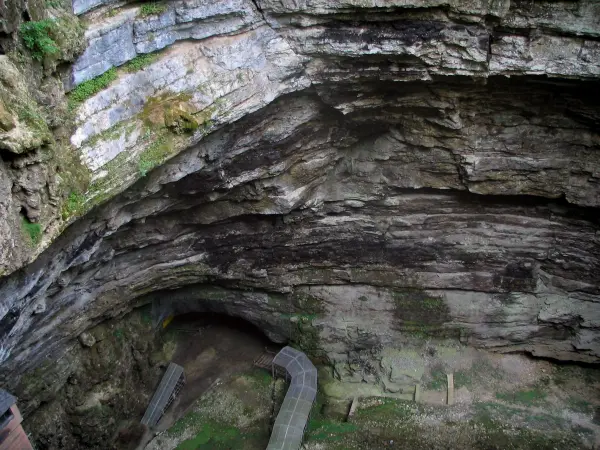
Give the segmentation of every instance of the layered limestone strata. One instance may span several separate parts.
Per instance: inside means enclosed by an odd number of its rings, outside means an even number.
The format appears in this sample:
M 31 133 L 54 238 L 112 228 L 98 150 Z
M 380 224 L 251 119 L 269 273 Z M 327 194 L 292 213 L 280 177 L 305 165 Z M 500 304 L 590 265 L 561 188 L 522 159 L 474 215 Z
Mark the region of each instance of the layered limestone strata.
M 112 67 L 119 66 L 140 54 L 155 52 L 171 45 L 178 41 L 191 39 L 200 40 L 218 35 L 224 35 L 250 29 L 263 23 L 252 3 L 239 0 L 227 2 L 190 2 L 186 1 L 172 2 L 163 8 L 163 12 L 149 17 L 143 16 L 139 4 L 124 8 L 116 13 L 98 17 L 86 31 L 87 48 L 72 68 L 72 83 L 76 85 L 101 74 Z M 77 13 L 77 5 L 73 6 Z
M 24 411 L 37 409 L 41 397 L 51 402 L 80 365 L 78 335 L 147 303 L 164 312 L 214 311 L 245 318 L 276 342 L 292 342 L 329 365 L 343 381 L 377 383 L 390 393 L 419 380 L 398 377 L 387 357 L 390 348 L 419 348 L 426 339 L 450 339 L 498 351 L 520 351 L 553 359 L 597 363 L 600 355 L 600 222 L 600 139 L 599 130 L 600 5 L 591 1 L 425 1 L 416 6 L 405 1 L 216 2 L 190 1 L 170 2 L 148 15 L 137 2 L 75 1 L 72 10 L 87 22 L 87 46 L 77 61 L 62 73 L 67 91 L 110 71 L 114 78 L 106 88 L 74 106 L 70 151 L 81 161 L 91 181 L 85 189 L 72 190 L 75 206 L 61 209 L 59 195 L 45 188 L 57 173 L 50 171 L 35 191 L 57 197 L 55 205 L 39 217 L 44 237 L 36 248 L 0 253 L 6 276 L 0 280 L 2 378 L 8 387 L 24 393 Z M 2 172 L 7 163 L 38 155 L 30 148 L 22 157 L 2 155 L 0 206 L 8 212 L 0 218 L 0 229 L 15 230 L 23 202 L 14 200 L 38 165 L 22 163 L 21 185 Z M 26 384 L 26 375 L 60 357 L 61 363 L 45 373 L 43 386 Z M 143 68 L 129 65 L 138 55 L 152 55 Z M 1 235 L 0 248 L 13 248 L 14 236 Z M 16 270 L 47 247 L 32 264 Z
M 76 108 L 72 148 L 46 160 L 43 143 L 20 161 L 5 165 L 2 185 L 14 184 L 16 179 L 35 179 L 39 187 L 23 190 L 25 199 L 6 200 L 3 229 L 14 229 L 23 220 L 38 223 L 41 234 L 30 243 L 24 233 L 7 233 L 1 244 L 0 269 L 6 275 L 30 261 L 54 240 L 70 221 L 123 190 L 157 164 L 193 144 L 216 127 L 230 123 L 271 102 L 275 97 L 314 85 L 323 99 L 329 95 L 331 84 L 348 83 L 347 89 L 357 93 L 357 99 L 336 106 L 345 114 L 374 98 L 361 99 L 365 81 L 392 83 L 467 77 L 483 82 L 492 75 L 515 76 L 530 75 L 593 80 L 598 77 L 598 3 L 589 1 L 567 2 L 499 2 L 429 1 L 414 5 L 407 2 L 281 2 L 238 0 L 230 2 L 193 1 L 170 2 L 145 8 L 136 2 L 89 1 L 73 2 L 72 10 L 86 27 L 86 49 L 71 67 L 44 60 L 45 76 L 54 84 L 62 76 L 67 90 L 116 68 L 116 80 L 105 90 Z M 153 122 L 148 125 L 146 105 L 159 100 L 167 110 L 182 109 L 196 117 L 197 131 L 190 137 L 168 136 Z M 35 100 L 42 103 L 47 113 L 35 116 L 50 122 L 52 132 L 64 139 L 62 92 L 41 82 L 32 83 L 42 92 Z M 3 12 L 6 18 L 20 15 L 37 20 L 45 17 L 42 10 L 16 2 Z M 57 1 L 45 14 L 67 29 L 65 5 Z M 126 65 L 138 56 L 151 55 L 152 63 L 135 71 Z M 59 59 L 70 61 L 73 57 L 73 47 L 66 46 Z M 17 26 L 6 26 L 6 32 L 16 36 Z M 151 146 L 155 140 L 169 141 L 167 146 Z M 73 158 L 81 159 L 85 167 L 77 168 Z M 91 178 L 92 184 L 82 188 L 83 181 Z M 51 204 L 41 210 L 38 203 Z
M 516 183 L 528 196 L 488 198 L 469 192 L 469 170 L 458 150 L 464 150 L 463 131 L 436 126 L 446 142 L 459 144 L 458 149 L 418 145 L 426 135 L 423 127 L 403 138 L 392 129 L 377 136 L 322 102 L 315 94 L 285 97 L 260 112 L 216 132 L 155 170 L 145 180 L 69 229 L 58 243 L 23 273 L 6 280 L 3 287 L 4 298 L 28 300 L 13 310 L 10 337 L 15 353 L 5 364 L 22 364 L 50 351 L 58 341 L 78 334 L 106 316 L 129 310 L 139 296 L 159 289 L 173 289 L 202 282 L 288 293 L 304 285 L 367 285 L 376 287 L 417 289 L 420 298 L 433 297 L 445 313 L 434 325 L 464 330 L 476 344 L 527 350 L 539 355 L 592 362 L 597 360 L 598 226 L 595 210 L 569 206 L 564 200 L 555 203 L 532 196 L 525 182 Z M 230 309 L 229 313 L 249 318 L 281 340 L 287 336 L 277 327 L 277 315 Z M 519 181 L 518 174 L 499 168 L 472 182 L 480 190 L 490 191 L 504 178 Z M 492 123 L 484 137 L 488 117 L 484 113 L 472 116 L 481 140 L 506 139 Z M 487 86 L 505 103 L 512 88 L 511 81 L 500 80 Z M 516 102 L 500 114 L 509 122 L 523 121 Z M 387 314 L 388 327 L 373 327 L 388 337 L 402 322 Z M 548 144 L 556 132 L 548 117 L 541 140 Z M 534 133 L 518 137 L 521 143 L 534 145 L 541 137 Z M 539 88 L 535 81 L 526 87 L 534 99 Z M 328 295 L 321 295 L 318 303 L 330 301 Z M 468 95 L 465 86 L 459 86 L 460 95 Z M 487 100 L 490 110 L 501 107 Z M 288 307 L 285 301 L 278 311 L 284 313 Z M 351 349 L 351 341 L 337 353 Z M 428 319 L 421 317 L 421 325 L 428 326 Z M 585 141 L 585 131 L 577 134 Z

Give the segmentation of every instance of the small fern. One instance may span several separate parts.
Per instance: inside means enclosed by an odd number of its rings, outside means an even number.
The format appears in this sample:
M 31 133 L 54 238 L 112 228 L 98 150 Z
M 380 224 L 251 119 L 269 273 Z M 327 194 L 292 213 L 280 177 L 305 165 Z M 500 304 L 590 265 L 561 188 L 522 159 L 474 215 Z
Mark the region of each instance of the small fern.
M 131 73 L 138 71 L 149 65 L 155 61 L 157 56 L 156 54 L 143 54 L 137 56 L 128 62 L 125 66 L 125 70 Z
M 84 82 L 80 84 L 68 94 L 69 104 L 70 109 L 73 109 L 86 100 L 107 87 L 117 78 L 117 72 L 115 68 L 111 68 L 103 74 L 90 80 Z
M 25 46 L 30 50 L 34 59 L 40 61 L 47 55 L 58 53 L 59 49 L 57 44 L 51 36 L 51 32 L 56 28 L 56 21 L 49 19 L 39 21 L 31 21 L 22 24 L 19 29 L 19 33 L 24 42 Z

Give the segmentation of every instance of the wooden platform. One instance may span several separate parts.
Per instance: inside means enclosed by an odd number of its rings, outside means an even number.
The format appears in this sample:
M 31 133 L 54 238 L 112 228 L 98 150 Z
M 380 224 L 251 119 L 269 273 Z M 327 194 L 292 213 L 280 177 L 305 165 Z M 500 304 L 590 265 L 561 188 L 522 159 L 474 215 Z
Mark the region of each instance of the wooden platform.
M 273 364 L 276 353 L 268 350 L 255 359 L 253 365 L 260 368 L 264 369 L 268 371 L 275 377 L 287 377 L 286 371 L 278 366 Z
M 275 354 L 273 354 L 269 352 L 265 352 L 257 358 L 256 358 L 254 362 L 254 366 L 262 368 L 271 371 Z

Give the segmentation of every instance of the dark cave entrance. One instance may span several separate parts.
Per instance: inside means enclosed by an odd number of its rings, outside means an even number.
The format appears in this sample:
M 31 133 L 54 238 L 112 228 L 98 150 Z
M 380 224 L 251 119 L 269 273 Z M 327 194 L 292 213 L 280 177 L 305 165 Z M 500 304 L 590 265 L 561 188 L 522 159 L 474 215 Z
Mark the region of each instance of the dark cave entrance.
M 215 327 L 224 330 L 232 330 L 250 335 L 254 339 L 262 340 L 266 345 L 272 342 L 257 326 L 242 318 L 231 316 L 225 313 L 209 312 L 189 312 L 174 316 L 172 320 L 164 329 L 175 328 L 181 332 L 190 333 L 202 329 Z
M 225 383 L 233 377 L 252 370 L 254 361 L 266 351 L 276 352 L 284 346 L 273 342 L 258 328 L 247 320 L 219 313 L 207 312 L 191 312 L 175 316 L 165 326 L 161 325 L 160 338 L 175 346 L 172 361 L 182 366 L 186 377 L 186 385 L 171 408 L 166 412 L 155 431 L 161 431 L 167 428 L 186 412 L 200 396 L 218 384 Z

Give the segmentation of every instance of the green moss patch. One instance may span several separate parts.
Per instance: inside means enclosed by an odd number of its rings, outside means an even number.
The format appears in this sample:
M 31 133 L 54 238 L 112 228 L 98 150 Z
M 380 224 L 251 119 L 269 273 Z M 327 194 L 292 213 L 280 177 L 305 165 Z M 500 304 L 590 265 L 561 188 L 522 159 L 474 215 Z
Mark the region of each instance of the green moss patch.
M 24 233 L 28 238 L 31 245 L 35 247 L 40 243 L 42 236 L 42 229 L 40 223 L 33 223 L 29 221 L 26 217 L 22 217 L 22 229 Z
M 320 441 L 324 440 L 331 441 L 338 441 L 343 438 L 343 434 L 348 433 L 355 432 L 358 428 L 355 424 L 330 420 L 321 419 L 319 420 L 311 421 L 309 431 L 310 439 L 316 441 Z
M 441 391 L 446 390 L 447 386 L 447 375 L 443 368 L 437 367 L 430 371 L 429 380 L 425 386 L 429 390 Z
M 271 385 L 273 381 L 273 377 L 266 370 L 257 368 L 253 368 L 248 374 L 244 375 L 244 377 L 260 387 L 267 388 Z
M 511 392 L 496 393 L 496 398 L 510 403 L 515 403 L 529 406 L 542 404 L 545 401 L 547 394 L 540 389 L 541 388 L 536 387 L 528 390 L 523 390 Z
M 330 442 L 341 441 L 345 434 L 355 432 L 357 428 L 356 424 L 341 421 L 324 415 L 325 405 L 327 400 L 322 391 L 319 389 L 314 403 L 311 412 L 307 426 L 306 433 L 307 439 L 317 441 L 326 441 Z
M 407 422 L 411 420 L 419 408 L 415 403 L 387 398 L 366 400 L 367 406 L 358 410 L 356 418 L 364 420 L 386 422 L 390 420 L 401 420 Z
M 124 65 L 124 68 L 126 71 L 131 73 L 136 72 L 146 67 L 151 64 L 156 60 L 158 55 L 154 53 L 139 55 L 134 58 Z
M 150 2 L 142 5 L 140 9 L 140 16 L 144 17 L 152 15 L 158 15 L 164 13 L 167 9 L 167 5 L 156 2 Z
M 243 437 L 239 429 L 220 423 L 213 421 L 209 421 L 201 424 L 199 433 L 191 439 L 187 439 L 176 447 L 177 450 L 218 449 L 224 449 L 239 448 L 239 444 Z
M 202 125 L 206 126 L 206 124 L 209 120 L 213 110 L 210 107 L 198 113 L 194 113 L 194 108 L 189 102 L 191 95 L 183 93 L 178 94 L 166 93 L 156 97 L 149 98 L 140 116 L 144 123 L 147 127 L 154 130 L 163 128 L 167 128 L 172 133 L 179 134 L 192 133 Z
M 395 448 L 408 448 L 412 450 L 429 450 L 433 448 L 468 448 L 476 450 L 502 449 L 525 450 L 532 449 L 583 448 L 579 430 L 572 430 L 569 424 L 559 417 L 548 415 L 528 416 L 529 412 L 495 403 L 480 403 L 473 406 L 470 417 L 456 421 L 451 410 L 445 407 L 428 406 L 405 401 L 385 398 L 362 398 L 358 409 L 350 422 L 339 422 L 317 414 L 315 420 L 312 413 L 306 437 L 308 448 L 320 448 L 324 450 L 353 450 Z
M 458 371 L 454 373 L 454 385 L 455 389 L 460 389 L 461 387 L 465 387 L 470 388 L 473 383 L 473 377 L 471 373 L 467 371 Z
M 308 315 L 291 318 L 291 332 L 290 341 L 291 345 L 303 351 L 314 360 L 322 360 L 325 356 L 325 352 L 321 349 L 319 332 L 312 322 L 314 318 Z
M 423 291 L 415 289 L 405 289 L 403 290 L 395 290 L 392 294 L 396 307 L 396 314 L 399 320 L 408 324 L 437 325 L 441 324 L 450 320 L 450 311 L 443 298 L 432 296 Z
M 171 448 L 175 446 L 179 450 L 227 450 L 231 449 L 252 450 L 265 448 L 269 439 L 269 428 L 274 394 L 278 403 L 282 401 L 286 386 L 280 379 L 273 386 L 271 376 L 265 371 L 253 369 L 248 372 L 206 393 L 197 400 L 192 410 L 180 419 L 162 436 L 157 436 L 151 448 Z
M 84 207 L 85 202 L 85 198 L 82 194 L 75 192 L 71 192 L 68 197 L 63 206 L 62 213 L 61 213 L 63 220 L 67 220 L 72 217 L 81 213 Z
M 140 176 L 143 177 L 147 175 L 149 171 L 156 167 L 166 160 L 173 152 L 172 142 L 168 135 L 160 135 L 154 139 L 154 140 L 140 155 L 138 166 Z

